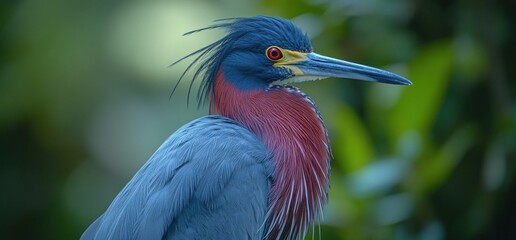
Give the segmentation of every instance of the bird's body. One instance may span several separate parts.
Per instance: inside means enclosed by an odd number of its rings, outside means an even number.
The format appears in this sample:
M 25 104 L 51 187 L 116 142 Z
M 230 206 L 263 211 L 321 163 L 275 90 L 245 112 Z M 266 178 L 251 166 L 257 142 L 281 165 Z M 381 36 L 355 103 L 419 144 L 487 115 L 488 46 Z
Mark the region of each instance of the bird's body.
M 307 37 L 289 21 L 280 18 L 262 17 L 232 19 L 208 28 L 226 28 L 229 32 L 224 38 L 187 56 L 199 55 L 191 64 L 200 63 L 193 79 L 203 74 L 202 94 L 210 100 L 210 111 L 213 115 L 195 120 L 181 128 L 164 143 L 117 196 L 106 212 L 91 225 L 83 235 L 81 239 L 296 239 L 304 237 L 309 226 L 321 215 L 323 207 L 327 200 L 331 154 L 326 129 L 318 111 L 311 99 L 298 89 L 284 84 L 332 76 L 408 85 L 408 80 L 388 72 L 315 54 Z
M 118 195 L 105 213 L 94 222 L 83 235 L 81 239 L 260 239 L 263 231 L 262 225 L 265 218 L 267 203 L 267 195 L 271 185 L 273 169 L 271 165 L 271 157 L 259 139 L 240 124 L 228 118 L 217 116 L 207 116 L 188 123 L 170 136 Z M 234 221 L 239 224 L 228 224 L 229 221 Z M 234 161 L 236 155 L 238 155 L 238 161 Z

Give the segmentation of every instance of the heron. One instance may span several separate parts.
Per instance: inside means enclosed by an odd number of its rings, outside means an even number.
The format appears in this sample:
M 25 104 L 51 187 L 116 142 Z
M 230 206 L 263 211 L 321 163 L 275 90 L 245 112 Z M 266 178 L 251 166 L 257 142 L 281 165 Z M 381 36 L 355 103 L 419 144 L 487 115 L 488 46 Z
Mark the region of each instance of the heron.
M 328 197 L 331 153 L 327 130 L 320 113 L 311 98 L 299 89 L 288 84 L 334 77 L 402 85 L 412 84 L 409 80 L 393 73 L 375 68 L 325 56 L 315 53 L 307 35 L 290 21 L 279 17 L 256 16 L 218 20 L 211 26 L 185 33 L 190 34 L 211 29 L 224 29 L 227 33 L 222 38 L 180 59 L 194 58 L 178 80 L 181 81 L 187 72 L 194 70 L 192 81 L 200 80 L 199 102 L 208 102 L 210 115 L 193 120 L 180 128 L 165 141 L 120 192 L 102 215 L 92 223 L 82 235 L 82 239 L 303 239 L 310 228 L 321 216 Z

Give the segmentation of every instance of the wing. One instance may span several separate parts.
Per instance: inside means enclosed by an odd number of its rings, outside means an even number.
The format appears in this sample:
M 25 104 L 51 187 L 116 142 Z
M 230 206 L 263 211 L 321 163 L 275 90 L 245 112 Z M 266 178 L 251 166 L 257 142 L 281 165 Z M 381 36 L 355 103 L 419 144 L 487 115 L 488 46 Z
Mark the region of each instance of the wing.
M 220 116 L 207 116 L 190 122 L 171 135 L 136 174 L 113 201 L 105 213 L 101 216 L 86 230 L 80 239 L 257 239 L 261 239 L 273 169 L 270 156 L 264 145 L 249 131 L 234 121 Z

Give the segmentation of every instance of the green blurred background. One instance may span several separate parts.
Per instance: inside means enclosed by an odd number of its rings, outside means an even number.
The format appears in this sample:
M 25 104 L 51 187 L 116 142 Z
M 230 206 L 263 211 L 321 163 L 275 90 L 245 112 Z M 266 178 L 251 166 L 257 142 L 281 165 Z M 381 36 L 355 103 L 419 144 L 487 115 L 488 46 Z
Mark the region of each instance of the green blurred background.
M 460 0 L 418 1 L 400 0 L 307 0 L 295 2 L 285 0 L 243 1 L 234 0 L 128 1 L 3 0 L 0 4 L 0 188 L 0 239 L 77 239 L 87 226 L 106 209 L 113 198 L 160 144 L 180 126 L 197 117 L 208 114 L 205 106 L 197 109 L 193 95 L 187 108 L 188 81 L 181 83 L 175 94 L 169 99 L 173 87 L 187 62 L 168 68 L 170 63 L 220 37 L 223 32 L 213 31 L 182 37 L 182 33 L 209 25 L 214 19 L 238 16 L 269 15 L 290 18 L 309 34 L 318 53 L 386 69 L 408 77 L 415 84 L 405 87 L 338 79 L 298 84 L 317 104 L 328 126 L 334 154 L 330 200 L 321 225 L 322 239 L 516 239 L 516 102 L 514 98 L 516 70 L 516 1 Z

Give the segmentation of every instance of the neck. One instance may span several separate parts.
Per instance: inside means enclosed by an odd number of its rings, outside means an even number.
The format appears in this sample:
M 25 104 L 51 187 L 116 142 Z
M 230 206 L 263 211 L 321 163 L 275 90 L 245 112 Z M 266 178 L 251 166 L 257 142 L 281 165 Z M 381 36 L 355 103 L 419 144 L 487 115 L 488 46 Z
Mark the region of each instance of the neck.
M 329 164 L 330 152 L 325 127 L 314 104 L 309 97 L 294 87 L 285 87 L 277 86 L 266 89 L 239 91 L 224 79 L 221 72 L 216 77 L 210 108 L 213 113 L 223 115 L 241 123 L 260 138 L 272 154 L 275 170 L 271 189 L 265 230 L 266 238 L 271 239 L 296 239 L 299 235 L 303 236 L 314 219 L 322 214 L 322 205 L 326 203 L 329 180 Z

